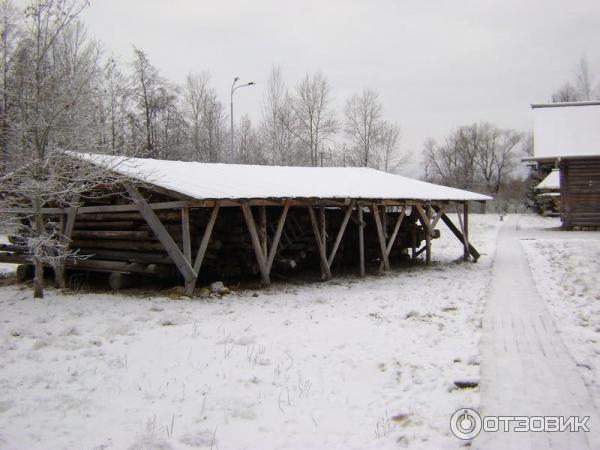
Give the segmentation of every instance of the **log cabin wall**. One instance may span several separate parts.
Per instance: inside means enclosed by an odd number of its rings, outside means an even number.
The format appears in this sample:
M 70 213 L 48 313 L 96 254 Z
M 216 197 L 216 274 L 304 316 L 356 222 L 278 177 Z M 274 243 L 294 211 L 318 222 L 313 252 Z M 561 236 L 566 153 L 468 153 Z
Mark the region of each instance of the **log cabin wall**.
M 600 228 L 600 156 L 585 158 L 569 158 L 560 160 L 561 186 L 561 215 L 564 229 Z

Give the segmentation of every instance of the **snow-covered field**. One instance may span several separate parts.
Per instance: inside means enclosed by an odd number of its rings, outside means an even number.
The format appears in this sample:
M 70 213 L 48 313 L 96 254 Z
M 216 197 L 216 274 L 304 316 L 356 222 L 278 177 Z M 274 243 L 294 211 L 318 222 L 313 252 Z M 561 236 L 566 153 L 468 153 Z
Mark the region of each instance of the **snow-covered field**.
M 49 289 L 45 300 L 33 301 L 30 290 L 11 286 L 0 288 L 0 448 L 57 449 L 188 448 L 251 449 L 280 448 L 459 448 L 463 443 L 449 434 L 449 418 L 458 407 L 479 407 L 479 389 L 456 389 L 454 381 L 478 381 L 480 325 L 499 222 L 498 215 L 472 215 L 471 235 L 482 256 L 477 264 L 457 263 L 463 252 L 459 242 L 442 226 L 442 239 L 434 241 L 433 267 L 418 266 L 363 280 L 349 277 L 307 285 L 280 285 L 264 291 L 246 291 L 208 300 L 177 300 L 166 297 L 141 297 L 107 294 L 62 294 Z
M 582 375 L 592 394 L 595 404 L 600 408 L 600 232 L 586 232 L 575 235 L 568 233 L 562 238 L 556 234 L 545 240 L 543 232 L 537 239 L 522 241 L 527 254 L 539 294 L 546 301 L 561 336 L 579 368 Z M 538 226 L 542 222 L 529 219 L 523 226 Z M 546 219 L 549 225 L 551 219 Z

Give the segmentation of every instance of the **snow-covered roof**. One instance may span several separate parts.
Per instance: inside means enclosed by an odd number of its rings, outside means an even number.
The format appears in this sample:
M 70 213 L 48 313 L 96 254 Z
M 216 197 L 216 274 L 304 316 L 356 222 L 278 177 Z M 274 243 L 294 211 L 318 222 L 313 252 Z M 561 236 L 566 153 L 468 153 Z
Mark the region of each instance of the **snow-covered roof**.
M 553 169 L 534 189 L 542 190 L 559 189 L 560 187 L 560 173 L 559 169 Z
M 532 105 L 534 122 L 534 159 L 554 159 L 562 157 L 600 156 L 600 102 L 570 102 L 566 103 L 536 104 Z
M 71 155 L 110 168 L 120 174 L 182 194 L 195 199 L 286 198 L 313 198 L 344 199 L 349 198 L 382 199 L 446 200 L 463 201 L 468 200 L 479 201 L 492 200 L 489 196 L 421 181 L 368 168 L 308 167 L 267 166 L 192 162 L 120 157 L 83 153 L 67 152 Z

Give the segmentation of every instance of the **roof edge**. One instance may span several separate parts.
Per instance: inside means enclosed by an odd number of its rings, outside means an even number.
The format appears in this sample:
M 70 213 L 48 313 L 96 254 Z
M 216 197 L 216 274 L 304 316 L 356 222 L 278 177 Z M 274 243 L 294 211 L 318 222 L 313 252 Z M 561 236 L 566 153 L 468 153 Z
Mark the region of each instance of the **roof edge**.
M 566 102 L 544 103 L 539 103 L 530 105 L 532 109 L 543 108 L 563 107 L 580 106 L 595 106 L 600 105 L 600 101 L 585 101 L 581 102 Z

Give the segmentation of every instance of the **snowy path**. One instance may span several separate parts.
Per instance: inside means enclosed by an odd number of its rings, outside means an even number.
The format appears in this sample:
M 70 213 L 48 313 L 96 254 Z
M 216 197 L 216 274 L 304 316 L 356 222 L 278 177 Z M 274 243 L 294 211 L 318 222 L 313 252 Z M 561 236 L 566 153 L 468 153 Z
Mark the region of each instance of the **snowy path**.
M 519 240 L 527 237 L 527 232 L 519 231 L 518 217 L 511 216 L 499 232 L 491 285 L 483 321 L 481 383 L 481 415 L 530 416 L 590 416 L 588 433 L 482 433 L 474 442 L 474 448 L 481 449 L 587 449 L 600 448 L 600 422 L 593 402 L 574 361 L 560 337 L 546 306 L 539 297 L 523 250 Z M 572 237 L 560 232 L 560 238 Z M 548 235 L 559 235 L 558 231 Z

